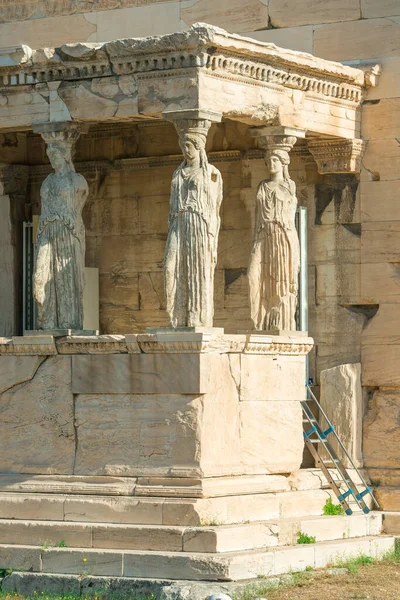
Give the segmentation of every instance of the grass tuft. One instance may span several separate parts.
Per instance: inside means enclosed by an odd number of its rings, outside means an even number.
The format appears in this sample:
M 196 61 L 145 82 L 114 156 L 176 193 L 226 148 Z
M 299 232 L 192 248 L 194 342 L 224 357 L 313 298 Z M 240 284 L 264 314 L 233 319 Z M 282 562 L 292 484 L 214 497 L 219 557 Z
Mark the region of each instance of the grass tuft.
M 316 537 L 314 536 L 310 536 L 300 531 L 299 530 L 297 540 L 297 544 L 312 544 L 316 543 Z
M 328 498 L 323 508 L 323 514 L 326 515 L 344 515 L 345 513 L 344 509 L 343 508 L 340 504 L 337 505 L 333 504 L 332 499 Z

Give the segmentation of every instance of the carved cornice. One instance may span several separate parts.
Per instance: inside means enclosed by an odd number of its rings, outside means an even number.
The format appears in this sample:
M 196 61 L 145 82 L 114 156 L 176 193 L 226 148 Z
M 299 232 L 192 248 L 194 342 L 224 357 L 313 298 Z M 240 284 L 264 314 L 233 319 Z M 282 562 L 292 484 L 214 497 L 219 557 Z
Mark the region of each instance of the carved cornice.
M 30 336 L 7 338 L 0 338 L 0 355 L 42 355 L 40 356 L 56 355 L 57 353 L 54 337 L 47 335 L 31 337 Z
M 314 345 L 314 340 L 309 337 L 301 337 L 279 336 L 273 337 L 266 335 L 261 335 L 256 333 L 247 335 L 246 345 L 244 352 L 246 354 L 284 355 L 307 355 L 312 349 Z
M 114 75 L 136 75 L 138 79 L 161 77 L 166 74 L 173 77 L 202 72 L 223 78 L 231 78 L 249 83 L 255 82 L 278 89 L 288 88 L 303 91 L 310 97 L 326 98 L 344 104 L 359 105 L 362 99 L 366 82 L 365 74 L 362 70 L 314 57 L 308 54 L 279 48 L 274 45 L 247 39 L 205 24 L 195 24 L 186 32 L 140 39 L 128 39 L 100 44 L 69 44 L 56 49 L 46 49 L 33 51 L 27 47 L 9 48 L 7 66 L 0 68 L 0 86 L 9 87 L 55 81 L 89 79 Z
M 359 173 L 361 169 L 361 163 L 366 144 L 363 140 L 359 139 L 348 140 L 344 139 L 322 139 L 320 140 L 310 140 L 308 143 L 308 148 L 315 160 L 320 174 L 345 173 Z
M 97 354 L 158 353 L 223 353 L 236 353 L 278 355 L 305 355 L 313 348 L 313 338 L 305 337 L 290 337 L 261 335 L 257 333 L 230 335 L 223 334 L 223 330 L 216 329 L 214 333 L 185 332 L 114 335 L 83 336 L 75 335 L 56 338 L 50 335 L 41 335 L 7 338 L 0 338 L 0 355 L 31 355 L 48 356 L 52 355 Z

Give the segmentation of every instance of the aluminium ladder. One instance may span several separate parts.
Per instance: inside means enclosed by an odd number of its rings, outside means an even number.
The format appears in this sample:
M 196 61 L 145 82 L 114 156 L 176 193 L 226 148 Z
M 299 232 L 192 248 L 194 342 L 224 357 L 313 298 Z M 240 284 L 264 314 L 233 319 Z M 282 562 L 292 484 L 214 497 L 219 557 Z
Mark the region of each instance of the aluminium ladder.
M 307 383 L 306 385 L 307 393 L 307 400 L 301 402 L 304 417 L 303 422 L 311 427 L 304 434 L 305 443 L 316 462 L 316 466 L 321 469 L 344 509 L 347 515 L 351 515 L 353 511 L 350 504 L 356 504 L 366 515 L 370 510 L 364 501 L 365 495 L 370 495 L 374 505 L 379 509 L 379 505 L 373 494 L 371 487 L 367 485 L 366 481 L 360 471 L 356 466 L 337 434 L 333 425 L 330 421 Z M 333 435 L 359 477 L 364 487 L 360 492 L 332 446 L 328 440 L 328 435 Z M 310 401 L 314 401 L 317 405 L 320 414 L 326 421 L 328 426 L 326 430 L 322 429 L 308 403 Z M 323 459 L 319 451 L 320 443 L 330 459 Z M 331 471 L 336 471 L 337 478 L 335 479 Z M 340 489 L 343 484 L 344 491 Z

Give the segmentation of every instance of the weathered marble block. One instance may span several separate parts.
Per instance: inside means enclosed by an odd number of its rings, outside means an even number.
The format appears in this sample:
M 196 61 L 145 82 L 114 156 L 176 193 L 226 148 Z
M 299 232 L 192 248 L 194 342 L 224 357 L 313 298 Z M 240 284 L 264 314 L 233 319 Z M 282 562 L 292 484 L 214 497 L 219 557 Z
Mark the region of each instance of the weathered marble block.
M 303 449 L 301 402 L 304 396 L 305 358 L 312 345 L 312 339 L 241 335 L 228 336 L 216 329 L 214 333 L 179 333 L 168 335 L 93 336 L 82 347 L 82 355 L 74 337 L 66 337 L 48 345 L 48 353 L 58 351 L 57 355 L 20 355 L 25 351 L 23 340 L 6 340 L 0 346 L 0 472 L 83 477 L 146 477 L 150 483 L 165 478 L 194 479 L 268 475 L 295 471 L 300 467 Z M 129 353 L 133 344 L 137 350 Z
M 320 402 L 323 410 L 335 427 L 337 433 L 351 458 L 357 467 L 363 467 L 362 445 L 363 411 L 363 399 L 361 383 L 361 363 L 344 364 L 321 372 L 320 381 Z M 331 435 L 329 440 L 346 467 L 352 467 L 351 463 L 336 440 Z M 320 415 L 320 424 L 323 430 L 328 427 L 325 419 Z

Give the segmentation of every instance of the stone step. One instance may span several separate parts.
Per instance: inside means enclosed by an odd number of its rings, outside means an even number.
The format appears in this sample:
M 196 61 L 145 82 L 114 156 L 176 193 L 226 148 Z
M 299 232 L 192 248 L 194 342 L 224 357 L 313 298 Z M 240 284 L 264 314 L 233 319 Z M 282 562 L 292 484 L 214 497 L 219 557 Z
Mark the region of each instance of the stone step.
M 382 512 L 383 522 L 383 532 L 392 535 L 400 535 L 400 512 Z
M 171 579 L 225 581 L 252 579 L 296 571 L 302 571 L 308 567 L 317 568 L 332 564 L 335 560 L 363 555 L 379 557 L 394 549 L 395 538 L 391 536 L 370 536 L 372 537 L 318 543 L 260 550 L 211 554 L 190 552 L 186 553 L 106 550 L 73 548 L 44 548 L 22 545 L 0 545 L 0 564 L 12 569 L 39 573 L 56 574 L 97 575 L 117 577 L 135 577 L 157 579 Z
M 379 486 L 375 491 L 375 495 L 379 503 L 381 510 L 386 511 L 396 512 L 400 510 L 400 487 Z
M 317 489 L 312 490 L 246 495 L 242 495 L 208 498 L 173 498 L 151 497 L 105 496 L 12 493 L 0 492 L 0 519 L 46 520 L 101 523 L 140 524 L 147 525 L 208 526 L 247 522 L 261 521 L 322 515 L 326 500 L 331 497 L 336 500 L 332 490 Z
M 315 537 L 317 541 L 337 540 L 381 534 L 382 525 L 382 513 L 370 513 L 369 515 L 357 514 L 350 516 L 324 516 L 209 527 L 186 527 L 155 525 L 76 523 L 60 521 L 10 520 L 0 519 L 0 544 L 40 546 L 44 549 L 59 546 L 84 548 L 182 552 L 218 553 L 296 544 L 299 531 Z

